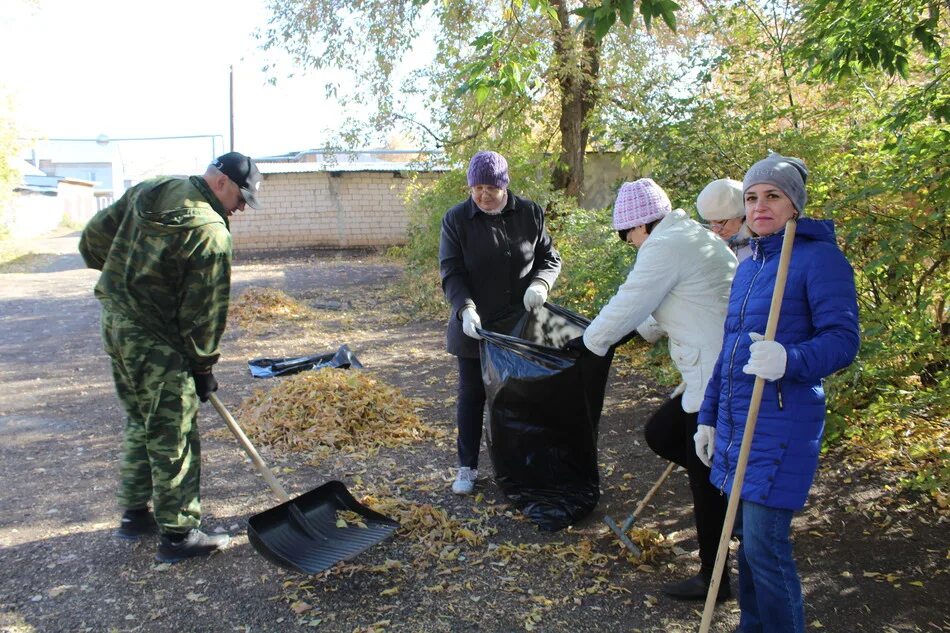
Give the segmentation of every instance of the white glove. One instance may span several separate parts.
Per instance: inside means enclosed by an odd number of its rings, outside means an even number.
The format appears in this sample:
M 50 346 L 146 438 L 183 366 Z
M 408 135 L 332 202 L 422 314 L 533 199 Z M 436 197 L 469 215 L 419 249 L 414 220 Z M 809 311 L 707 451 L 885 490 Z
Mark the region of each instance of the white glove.
M 763 335 L 752 332 L 749 337 L 754 341 L 750 346 L 750 360 L 743 368 L 743 373 L 754 375 L 770 381 L 778 380 L 785 374 L 787 358 L 786 349 L 779 342 L 763 340 Z
M 476 328 L 481 328 L 481 322 L 479 316 L 473 307 L 467 306 L 461 311 L 461 316 L 463 324 L 462 327 L 464 333 L 468 336 L 475 339 L 480 340 L 481 338 L 476 331 Z
M 543 282 L 539 280 L 534 280 L 529 286 L 524 294 L 523 301 L 525 308 L 530 311 L 542 307 L 547 298 L 548 292 L 547 285 Z
M 697 428 L 697 432 L 693 435 L 696 453 L 700 460 L 705 466 L 710 467 L 714 453 L 715 439 L 715 427 L 700 424 Z
M 668 334 L 666 332 L 652 316 L 648 316 L 647 319 L 636 328 L 637 333 L 647 342 L 652 344 Z
M 680 382 L 673 392 L 672 392 L 669 399 L 673 399 L 680 395 L 684 393 L 687 387 L 687 385 L 685 381 Z

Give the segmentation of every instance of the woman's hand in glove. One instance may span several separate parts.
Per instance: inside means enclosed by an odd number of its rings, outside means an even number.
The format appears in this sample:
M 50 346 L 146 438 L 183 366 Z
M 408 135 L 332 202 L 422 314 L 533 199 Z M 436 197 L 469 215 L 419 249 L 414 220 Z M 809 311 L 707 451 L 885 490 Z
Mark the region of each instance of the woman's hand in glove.
M 584 343 L 583 336 L 581 336 L 568 340 L 563 349 L 567 351 L 575 352 L 579 354 L 586 354 L 591 353 Z
M 778 342 L 764 340 L 763 335 L 753 332 L 748 335 L 753 341 L 750 347 L 750 360 L 743 368 L 744 373 L 757 376 L 769 381 L 774 381 L 783 377 L 786 369 L 787 356 L 785 348 Z
M 548 292 L 548 286 L 543 282 L 535 279 L 529 286 L 524 294 L 523 301 L 526 310 L 535 310 L 542 307 L 547 298 Z
M 714 453 L 715 439 L 715 428 L 711 426 L 699 424 L 694 437 L 695 451 L 699 459 L 705 466 L 710 467 Z
M 464 334 L 479 341 L 482 337 L 476 332 L 476 328 L 481 328 L 481 323 L 480 318 L 473 306 L 467 306 L 461 311 L 461 316 L 463 324 L 462 327 Z

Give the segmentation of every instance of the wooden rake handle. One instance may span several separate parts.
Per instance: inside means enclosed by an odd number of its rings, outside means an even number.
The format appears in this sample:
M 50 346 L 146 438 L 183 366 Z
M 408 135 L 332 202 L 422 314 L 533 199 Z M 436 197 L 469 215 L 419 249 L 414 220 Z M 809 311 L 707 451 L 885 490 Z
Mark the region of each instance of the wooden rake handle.
M 629 524 L 625 526 L 625 530 L 629 529 L 635 519 L 639 517 L 643 510 L 650 502 L 656 493 L 676 467 L 677 466 L 674 462 L 670 462 L 666 468 L 645 496 L 640 502 L 629 519 Z
M 291 501 L 290 497 L 258 453 L 239 425 L 215 394 L 211 393 L 209 397 L 210 402 L 220 415 L 247 455 L 281 502 Z
M 708 633 L 711 623 L 722 574 L 726 560 L 750 451 L 765 384 L 765 379 L 756 377 L 751 398 L 732 487 L 729 495 L 727 509 L 721 534 L 715 564 L 706 599 L 699 633 Z M 792 218 L 786 224 L 764 340 L 774 340 L 778 324 L 797 224 Z
M 618 526 L 616 522 L 609 516 L 604 516 L 604 521 L 608 526 L 628 549 L 637 557 L 641 556 L 642 552 L 629 538 L 626 533 L 631 528 L 633 524 L 656 493 L 675 468 L 676 464 L 671 462 L 666 468 L 644 497 L 637 506 L 633 513 L 625 520 L 622 526 Z

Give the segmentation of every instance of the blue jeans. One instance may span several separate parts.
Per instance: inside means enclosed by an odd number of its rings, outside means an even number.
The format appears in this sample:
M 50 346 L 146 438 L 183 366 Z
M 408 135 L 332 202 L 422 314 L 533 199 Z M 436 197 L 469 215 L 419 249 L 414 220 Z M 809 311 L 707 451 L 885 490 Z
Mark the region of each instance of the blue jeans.
M 793 511 L 769 507 L 741 500 L 734 533 L 740 540 L 738 554 L 740 623 L 736 633 L 804 633 L 804 610 L 800 581 L 793 558 L 790 528 Z

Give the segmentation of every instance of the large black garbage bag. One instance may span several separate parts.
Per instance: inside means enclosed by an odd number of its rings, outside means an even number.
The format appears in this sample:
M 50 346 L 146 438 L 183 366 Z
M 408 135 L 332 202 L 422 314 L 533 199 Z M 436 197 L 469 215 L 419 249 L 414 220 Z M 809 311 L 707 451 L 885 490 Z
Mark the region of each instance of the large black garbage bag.
M 598 428 L 613 349 L 604 357 L 588 354 L 581 355 L 561 349 L 568 340 L 581 335 L 590 321 L 560 306 L 546 304 L 541 310 L 491 322 L 490 328 L 510 327 L 510 335 L 481 330 L 480 356 L 486 393 L 487 441 L 497 483 L 510 502 L 542 529 L 555 531 L 573 524 L 593 510 L 600 496 L 597 452 Z
M 286 358 L 277 359 L 263 358 L 248 361 L 249 370 L 254 378 L 265 378 L 296 373 L 307 370 L 318 369 L 325 367 L 344 368 L 362 368 L 362 365 L 345 343 L 335 352 L 286 359 Z

